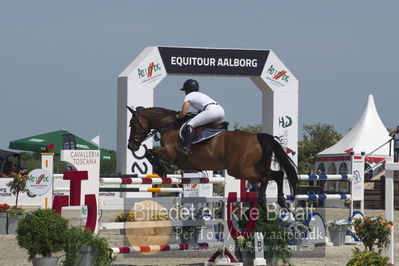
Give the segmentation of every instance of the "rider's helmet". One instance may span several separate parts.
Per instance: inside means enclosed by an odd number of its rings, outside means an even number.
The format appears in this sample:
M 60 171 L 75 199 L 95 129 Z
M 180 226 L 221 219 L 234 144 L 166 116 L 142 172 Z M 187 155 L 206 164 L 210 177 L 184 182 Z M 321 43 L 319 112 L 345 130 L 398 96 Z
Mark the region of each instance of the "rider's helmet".
M 182 88 L 180 89 L 183 91 L 193 92 L 194 91 L 199 91 L 199 85 L 197 81 L 193 79 L 189 79 L 185 81 Z

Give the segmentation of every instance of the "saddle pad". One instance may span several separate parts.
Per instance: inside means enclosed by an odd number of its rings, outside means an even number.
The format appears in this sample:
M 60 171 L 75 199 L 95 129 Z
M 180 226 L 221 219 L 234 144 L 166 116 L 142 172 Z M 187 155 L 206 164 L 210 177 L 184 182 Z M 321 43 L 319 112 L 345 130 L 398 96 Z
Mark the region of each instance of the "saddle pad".
M 200 135 L 195 138 L 192 142 L 192 144 L 195 144 L 211 138 L 217 135 L 222 132 L 227 131 L 224 129 L 208 128 L 204 128 L 200 133 Z M 183 124 L 179 131 L 179 136 L 183 141 L 184 139 L 182 136 L 182 130 L 186 124 L 187 122 Z

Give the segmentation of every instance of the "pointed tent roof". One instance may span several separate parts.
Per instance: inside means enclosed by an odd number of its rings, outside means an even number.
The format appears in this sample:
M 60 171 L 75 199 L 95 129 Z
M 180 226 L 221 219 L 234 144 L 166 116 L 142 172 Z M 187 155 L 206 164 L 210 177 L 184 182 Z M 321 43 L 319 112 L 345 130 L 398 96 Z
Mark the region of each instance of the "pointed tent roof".
M 332 146 L 317 154 L 317 158 L 324 157 L 334 157 L 334 155 L 346 155 L 348 152 L 353 151 L 358 154 L 361 152 L 368 154 L 376 149 L 391 138 L 388 131 L 381 120 L 378 114 L 374 101 L 373 95 L 369 95 L 363 112 L 359 120 L 347 134 L 338 142 Z M 385 157 L 389 155 L 389 145 L 385 145 L 373 153 L 372 157 Z

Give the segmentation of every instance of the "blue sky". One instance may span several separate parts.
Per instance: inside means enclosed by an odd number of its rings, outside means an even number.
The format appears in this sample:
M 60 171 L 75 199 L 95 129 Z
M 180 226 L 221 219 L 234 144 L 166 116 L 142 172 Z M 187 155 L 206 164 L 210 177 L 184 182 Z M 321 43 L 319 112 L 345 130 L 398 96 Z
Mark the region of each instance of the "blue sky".
M 124 0 L 108 1 L 0 1 L 0 112 L 3 116 L 0 134 L 0 149 L 8 149 L 8 142 L 16 139 L 64 128 L 86 139 L 101 135 L 101 147 L 116 149 L 116 83 L 118 74 L 147 46 L 176 46 L 272 49 L 299 81 L 299 115 L 300 133 L 302 124 L 314 124 L 319 122 L 333 124 L 340 133 L 345 134 L 357 121 L 366 102 L 368 94 L 373 94 L 380 115 L 386 127 L 393 128 L 399 123 L 397 73 L 399 66 L 398 1 L 256 1 L 219 0 L 215 1 L 167 1 L 163 0 L 145 1 Z M 223 104 L 227 112 L 226 119 L 232 123 L 239 122 L 242 126 L 261 122 L 261 94 L 248 78 L 199 77 L 201 89 Z M 187 77 L 173 76 L 166 78 L 157 88 L 155 105 L 175 109 L 180 109 L 183 94 L 177 90 Z

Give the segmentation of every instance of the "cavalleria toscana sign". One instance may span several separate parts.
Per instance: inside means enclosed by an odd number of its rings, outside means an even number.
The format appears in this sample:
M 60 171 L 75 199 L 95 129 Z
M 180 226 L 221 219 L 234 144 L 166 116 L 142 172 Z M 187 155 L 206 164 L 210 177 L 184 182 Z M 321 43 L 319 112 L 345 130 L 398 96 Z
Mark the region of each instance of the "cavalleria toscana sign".
M 27 188 L 31 194 L 38 195 L 42 195 L 46 194 L 49 190 L 51 186 L 51 178 L 50 174 L 46 171 L 42 169 L 34 169 L 29 173 L 29 177 L 27 181 Z

